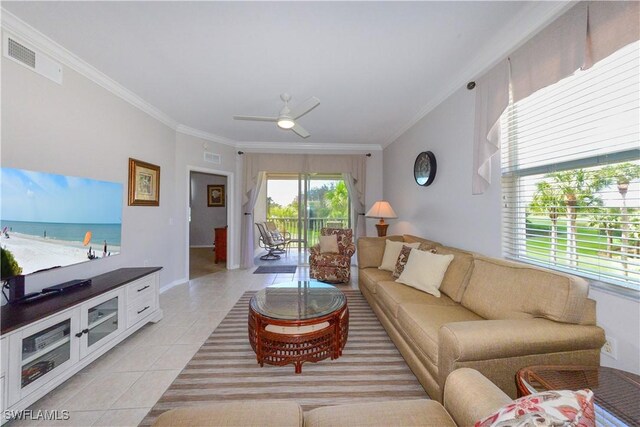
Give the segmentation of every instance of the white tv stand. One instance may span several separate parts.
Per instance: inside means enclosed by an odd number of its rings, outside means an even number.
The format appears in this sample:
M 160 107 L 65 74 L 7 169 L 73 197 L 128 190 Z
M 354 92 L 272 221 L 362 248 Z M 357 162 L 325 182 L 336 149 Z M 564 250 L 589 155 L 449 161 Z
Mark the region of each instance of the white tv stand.
M 159 305 L 159 267 L 146 268 L 123 268 L 92 278 L 92 284 L 30 303 L 14 305 L 6 305 L 1 308 L 0 363 L 0 425 L 10 420 L 10 414 L 25 409 L 147 323 L 162 320 L 162 312 Z

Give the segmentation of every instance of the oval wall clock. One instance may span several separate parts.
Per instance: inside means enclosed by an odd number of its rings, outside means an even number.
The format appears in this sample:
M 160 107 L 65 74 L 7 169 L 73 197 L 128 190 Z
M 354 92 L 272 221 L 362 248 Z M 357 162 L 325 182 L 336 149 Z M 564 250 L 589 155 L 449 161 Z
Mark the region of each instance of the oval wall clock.
M 435 177 L 437 168 L 435 155 L 430 151 L 426 151 L 420 153 L 416 158 L 414 165 L 414 177 L 417 184 L 421 186 L 429 186 L 433 181 Z

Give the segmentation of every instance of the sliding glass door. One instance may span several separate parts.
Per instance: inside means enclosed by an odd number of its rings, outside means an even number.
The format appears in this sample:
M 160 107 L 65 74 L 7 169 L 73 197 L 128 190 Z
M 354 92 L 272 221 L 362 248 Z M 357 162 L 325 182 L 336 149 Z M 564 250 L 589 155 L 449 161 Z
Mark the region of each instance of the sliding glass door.
M 329 174 L 315 173 L 313 174 L 267 174 L 266 193 L 266 214 L 267 220 L 275 222 L 279 229 L 289 232 L 293 241 L 291 246 L 304 250 L 318 243 L 320 230 L 324 227 L 339 228 L 351 228 L 350 207 L 350 201 L 345 183 L 341 174 Z

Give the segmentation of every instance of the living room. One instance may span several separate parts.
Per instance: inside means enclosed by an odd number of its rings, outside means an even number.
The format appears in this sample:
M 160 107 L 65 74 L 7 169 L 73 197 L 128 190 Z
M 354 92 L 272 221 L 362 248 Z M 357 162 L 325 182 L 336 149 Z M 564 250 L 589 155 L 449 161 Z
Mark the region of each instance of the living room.
M 37 409 L 70 410 L 72 418 L 62 425 L 137 425 L 155 405 L 202 344 L 248 291 L 256 291 L 274 283 L 309 278 L 309 266 L 299 265 L 295 274 L 255 275 L 251 261 L 265 252 L 252 244 L 260 239 L 246 205 L 252 188 L 247 179 L 250 162 L 287 163 L 287 159 L 313 158 L 356 159 L 364 165 L 363 215 L 379 200 L 388 200 L 397 217 L 389 221 L 388 236 L 413 235 L 489 257 L 514 258 L 504 218 L 505 168 L 501 154 L 481 156 L 485 148 L 476 146 L 479 108 L 485 108 L 496 85 L 489 72 L 553 23 L 565 18 L 575 4 L 566 2 L 392 3 L 164 3 L 2 2 L 2 167 L 118 183 L 122 185 L 121 254 L 26 276 L 26 292 L 35 292 L 57 283 L 97 276 L 125 267 L 157 267 L 157 323 L 147 325 L 49 392 L 50 396 L 28 403 Z M 189 281 L 189 175 L 194 172 L 226 176 L 227 242 L 226 271 Z M 604 330 L 610 351 L 599 356 L 601 365 L 640 375 L 640 301 L 636 271 L 625 286 L 589 276 L 589 298 L 595 300 L 597 325 Z M 159 166 L 158 205 L 138 206 L 127 203 L 131 158 Z M 234 115 L 274 116 L 283 107 L 282 92 L 291 93 L 291 109 L 315 96 L 321 103 L 298 122 L 312 135 L 307 138 L 269 123 L 233 120 Z M 61 68 L 61 82 L 53 80 L 7 56 L 8 37 Z M 113 396 L 100 401 L 71 402 L 99 375 L 112 376 Z M 418 154 L 431 151 L 437 160 L 436 176 L 430 186 L 417 185 L 412 172 Z M 377 235 L 376 218 L 353 217 L 354 238 Z M 601 60 L 638 40 L 638 26 L 623 19 L 616 27 L 632 26 L 620 38 L 627 41 L 597 59 Z M 639 191 L 637 178 L 628 186 L 628 208 L 638 210 Z M 135 361 L 128 343 L 135 340 L 152 350 Z M 623 15 L 637 17 L 637 4 L 614 3 Z M 131 365 L 156 364 L 157 370 L 117 368 L 116 362 L 124 366 L 127 354 Z M 629 132 L 636 155 L 623 160 L 637 165 L 637 127 Z M 354 255 L 349 289 L 358 287 L 358 269 Z M 303 173 L 291 160 L 286 171 L 258 167 L 259 171 Z M 305 172 L 347 172 L 347 166 L 339 171 L 309 170 Z M 555 158 L 551 147 L 541 157 Z M 628 251 L 630 269 L 638 266 Z M 146 393 L 148 398 L 127 405 Z M 639 218 L 631 211 L 629 223 Z

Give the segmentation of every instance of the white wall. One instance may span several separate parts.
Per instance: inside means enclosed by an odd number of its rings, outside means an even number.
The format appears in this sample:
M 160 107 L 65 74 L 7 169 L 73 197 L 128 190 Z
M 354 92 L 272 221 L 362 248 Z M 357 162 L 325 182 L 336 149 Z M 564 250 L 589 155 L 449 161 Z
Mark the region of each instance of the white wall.
M 472 141 L 474 118 L 474 92 L 461 88 L 384 150 L 384 196 L 392 205 L 399 217 L 396 222 L 390 221 L 389 234 L 411 233 L 427 237 L 445 244 L 494 256 L 501 256 L 501 199 L 499 158 L 495 157 L 492 164 L 492 185 L 484 195 L 471 196 Z M 602 365 L 615 367 L 640 374 L 640 302 L 591 288 L 590 297 L 596 300 L 598 324 L 617 341 L 618 360 L 602 355 Z M 430 187 L 423 188 L 415 184 L 413 177 L 413 164 L 417 153 L 428 150 L 433 151 L 436 157 L 438 168 L 435 180 Z
M 186 281 L 188 277 L 188 266 L 187 262 L 188 250 L 189 225 L 188 220 L 190 175 L 191 171 L 209 173 L 227 176 L 227 204 L 228 224 L 236 223 L 234 229 L 230 229 L 228 237 L 233 243 L 234 248 L 228 247 L 228 258 L 227 265 L 231 268 L 237 268 L 240 257 L 240 221 L 242 213 L 240 207 L 241 199 L 239 178 L 241 174 L 237 173 L 242 163 L 238 161 L 237 149 L 228 145 L 217 143 L 177 132 L 175 148 L 175 192 L 176 210 L 175 223 L 177 227 L 172 239 L 171 244 L 179 248 L 174 261 L 175 268 L 182 279 Z M 221 164 L 215 164 L 204 161 L 204 151 L 212 152 L 221 156 Z M 231 200 L 232 192 L 234 201 Z
M 173 215 L 175 132 L 166 126 L 68 68 L 64 66 L 64 83 L 59 85 L 2 56 L 2 155 L 1 164 L 5 166 L 123 183 L 122 250 L 121 255 L 27 276 L 27 291 L 35 291 L 45 286 L 71 279 L 89 277 L 124 266 L 163 266 L 160 276 L 162 284 L 174 281 L 177 275 L 173 261 L 173 246 L 167 244 L 167 235 L 173 234 L 176 228 L 170 223 Z M 128 157 L 140 159 L 161 166 L 160 207 L 127 207 Z
M 389 234 L 412 234 L 425 235 L 434 240 L 453 246 L 498 257 L 501 253 L 500 238 L 500 187 L 498 178 L 488 192 L 481 196 L 471 196 L 472 137 L 474 110 L 474 93 L 465 89 L 461 89 L 410 129 L 384 151 L 384 196 L 391 204 L 400 218 L 390 221 Z M 413 172 L 415 158 L 421 151 L 432 151 L 436 157 L 437 171 L 434 182 L 429 187 L 420 187 L 415 183 Z M 499 171 L 499 165 L 494 162 L 494 171 Z
M 214 229 L 220 227 L 225 227 L 227 224 L 227 211 L 226 202 L 224 207 L 209 207 L 207 189 L 208 185 L 225 185 L 225 193 L 227 189 L 226 181 L 228 181 L 226 176 L 207 174 L 196 172 L 191 172 L 190 189 L 190 198 L 191 216 L 189 238 L 189 244 L 191 247 L 206 246 L 212 246 L 214 239 Z
M 383 199 L 383 151 L 375 151 L 367 158 L 366 167 L 367 167 L 366 174 L 365 205 L 365 213 L 371 208 L 376 201 Z M 366 219 L 366 236 L 377 236 L 375 225 L 378 221 L 377 219 Z M 388 220 L 389 224 L 397 220 Z

